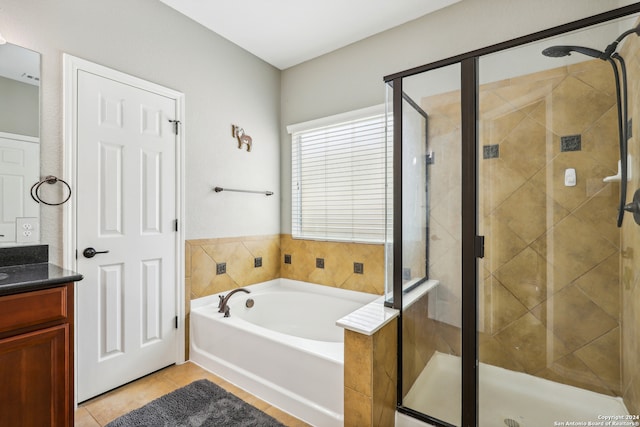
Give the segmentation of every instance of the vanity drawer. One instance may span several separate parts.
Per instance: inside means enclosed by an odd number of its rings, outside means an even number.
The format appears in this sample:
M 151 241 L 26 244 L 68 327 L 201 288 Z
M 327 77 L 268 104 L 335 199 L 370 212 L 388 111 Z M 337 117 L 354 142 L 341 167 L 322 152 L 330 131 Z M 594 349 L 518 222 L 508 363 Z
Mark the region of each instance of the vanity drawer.
M 22 293 L 0 297 L 0 334 L 10 331 L 28 328 L 35 325 L 65 320 L 68 316 L 67 297 L 67 288 L 63 286 L 54 288 Z

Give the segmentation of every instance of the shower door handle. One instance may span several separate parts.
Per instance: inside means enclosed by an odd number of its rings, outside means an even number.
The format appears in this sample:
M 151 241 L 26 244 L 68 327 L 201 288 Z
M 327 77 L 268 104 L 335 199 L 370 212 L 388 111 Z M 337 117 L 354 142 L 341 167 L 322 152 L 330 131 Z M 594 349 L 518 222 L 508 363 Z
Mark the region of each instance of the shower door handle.
M 93 248 L 92 247 L 88 247 L 83 250 L 83 256 L 86 258 L 93 258 L 96 254 L 100 254 L 109 253 L 109 250 L 103 251 L 97 251 Z

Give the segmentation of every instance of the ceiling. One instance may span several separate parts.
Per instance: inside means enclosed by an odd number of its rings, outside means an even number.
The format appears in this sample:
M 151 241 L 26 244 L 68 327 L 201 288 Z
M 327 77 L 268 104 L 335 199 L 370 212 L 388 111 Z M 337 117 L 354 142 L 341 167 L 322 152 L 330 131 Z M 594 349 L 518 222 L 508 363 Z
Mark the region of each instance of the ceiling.
M 236 0 L 230 1 L 218 0 L 159 0 L 281 70 L 285 69 L 420 17 L 462 0 Z

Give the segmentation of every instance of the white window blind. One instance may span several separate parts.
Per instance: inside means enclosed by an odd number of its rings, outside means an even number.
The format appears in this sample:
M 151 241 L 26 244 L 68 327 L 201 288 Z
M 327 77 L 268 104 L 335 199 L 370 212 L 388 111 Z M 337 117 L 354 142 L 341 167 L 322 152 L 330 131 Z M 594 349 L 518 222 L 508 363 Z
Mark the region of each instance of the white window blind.
M 385 150 L 385 114 L 375 115 L 307 130 L 292 132 L 292 235 L 296 238 L 384 243 L 385 233 Z

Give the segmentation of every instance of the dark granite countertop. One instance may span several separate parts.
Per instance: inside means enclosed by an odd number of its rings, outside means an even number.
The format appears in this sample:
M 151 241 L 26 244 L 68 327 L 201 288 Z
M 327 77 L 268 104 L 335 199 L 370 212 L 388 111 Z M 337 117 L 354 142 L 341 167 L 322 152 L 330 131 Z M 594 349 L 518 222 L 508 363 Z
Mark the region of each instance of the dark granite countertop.
M 5 295 L 54 287 L 64 283 L 73 282 L 82 280 L 83 276 L 72 271 L 64 269 L 58 266 L 46 262 L 44 263 L 37 263 L 13 265 L 0 267 L 0 295 Z

